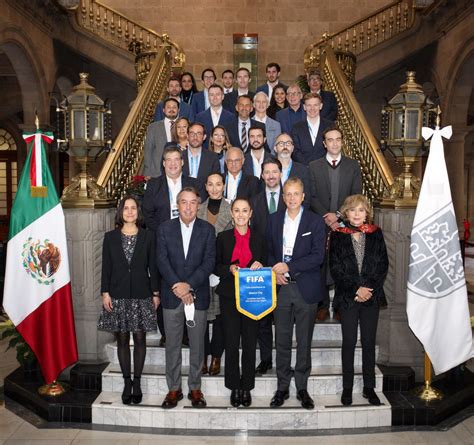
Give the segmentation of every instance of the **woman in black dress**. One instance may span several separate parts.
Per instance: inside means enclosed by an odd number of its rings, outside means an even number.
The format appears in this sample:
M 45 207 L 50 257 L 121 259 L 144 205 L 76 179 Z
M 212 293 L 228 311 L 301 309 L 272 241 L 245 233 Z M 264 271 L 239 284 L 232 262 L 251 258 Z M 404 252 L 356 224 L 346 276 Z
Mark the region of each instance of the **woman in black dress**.
M 156 331 L 156 310 L 160 302 L 154 238 L 153 233 L 141 228 L 144 221 L 138 202 L 133 196 L 126 196 L 120 201 L 115 218 L 116 229 L 105 234 L 103 245 L 101 290 L 103 308 L 98 323 L 98 329 L 114 332 L 117 340 L 117 352 L 124 380 L 124 387 L 122 398 L 123 404 L 140 403 L 142 399 L 140 380 L 144 365 L 146 350 L 146 332 Z M 131 375 L 130 332 L 133 332 L 134 348 L 134 378 L 132 383 Z
M 181 85 L 182 89 L 180 97 L 185 102 L 191 105 L 194 94 L 198 92 L 197 85 L 196 87 L 196 82 L 192 73 L 188 72 L 184 72 L 181 76 Z
M 273 89 L 269 107 L 268 107 L 267 111 L 267 115 L 272 119 L 276 119 L 276 113 L 289 106 L 288 102 L 286 98 L 286 89 L 282 85 L 278 85 Z
M 362 349 L 363 395 L 372 405 L 380 405 L 380 400 L 375 392 L 375 342 L 380 306 L 387 305 L 383 285 L 388 269 L 388 259 L 383 234 L 378 226 L 371 224 L 372 214 L 370 206 L 364 195 L 353 195 L 346 198 L 341 208 L 341 213 L 346 224 L 331 234 L 329 258 L 330 270 L 335 283 L 334 309 L 339 310 L 343 337 L 342 352 L 343 382 L 342 405 L 352 404 L 352 392 L 354 373 L 354 353 L 357 340 L 357 330 L 360 323 Z
M 239 312 L 236 307 L 234 276 L 239 268 L 260 269 L 266 261 L 266 247 L 265 240 L 249 228 L 249 222 L 252 215 L 252 209 L 248 199 L 238 198 L 232 203 L 231 210 L 234 225 L 234 229 L 227 230 L 220 233 L 217 238 L 216 259 L 216 273 L 221 279 L 216 291 L 220 298 L 220 309 L 224 328 L 225 348 L 225 386 L 231 390 L 230 402 L 232 406 L 237 407 L 241 404 L 247 407 L 251 405 L 251 391 L 255 385 L 255 368 L 258 321 L 253 320 Z M 242 374 L 239 368 L 239 344 L 242 345 Z

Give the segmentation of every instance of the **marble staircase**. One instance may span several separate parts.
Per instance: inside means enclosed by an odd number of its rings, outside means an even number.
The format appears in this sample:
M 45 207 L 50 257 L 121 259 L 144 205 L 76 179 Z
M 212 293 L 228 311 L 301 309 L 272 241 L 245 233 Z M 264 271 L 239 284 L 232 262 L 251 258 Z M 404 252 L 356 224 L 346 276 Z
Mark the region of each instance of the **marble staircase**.
M 313 430 L 337 428 L 357 428 L 391 426 L 391 407 L 382 392 L 383 375 L 376 367 L 376 390 L 382 402 L 380 407 L 371 406 L 362 396 L 361 349 L 359 340 L 356 351 L 353 406 L 347 407 L 341 406 L 340 399 L 342 384 L 340 351 L 341 339 L 341 328 L 337 322 L 316 323 L 311 350 L 313 362 L 313 367 L 308 383 L 308 390 L 316 402 L 315 410 L 304 410 L 296 399 L 296 391 L 293 380 L 290 389 L 290 398 L 281 409 L 273 409 L 268 406 L 276 387 L 276 373 L 274 368 L 264 376 L 256 376 L 256 387 L 252 392 L 253 402 L 250 408 L 232 408 L 229 403 L 230 391 L 224 387 L 224 367 L 219 376 L 203 376 L 202 387 L 208 406 L 204 409 L 193 409 L 186 396 L 174 410 L 163 410 L 160 405 L 167 392 L 165 372 L 164 348 L 158 346 L 159 335 L 150 335 L 147 340 L 147 357 L 142 382 L 144 396 L 142 404 L 125 406 L 120 402 L 123 383 L 117 358 L 115 343 L 105 346 L 110 363 L 102 375 L 102 392 L 92 406 L 92 421 L 96 424 L 128 426 L 178 430 L 206 430 L 219 431 L 240 429 L 264 431 Z M 189 352 L 188 348 L 183 348 L 183 391 L 186 395 Z M 297 353 L 294 342 L 293 357 Z

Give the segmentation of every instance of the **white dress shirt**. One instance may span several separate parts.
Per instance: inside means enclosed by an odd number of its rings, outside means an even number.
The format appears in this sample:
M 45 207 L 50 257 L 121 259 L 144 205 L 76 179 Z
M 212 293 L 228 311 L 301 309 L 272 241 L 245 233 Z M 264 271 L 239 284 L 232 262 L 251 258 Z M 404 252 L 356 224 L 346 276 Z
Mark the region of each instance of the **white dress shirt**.
M 288 210 L 285 212 L 285 216 L 283 230 L 283 262 L 289 262 L 293 254 L 293 250 L 295 243 L 298 230 L 303 210 L 302 206 L 299 213 L 294 220 L 288 214 Z
M 178 194 L 182 188 L 182 175 L 180 175 L 175 184 L 172 178 L 166 177 L 169 190 L 170 208 L 170 218 L 173 219 L 178 217 L 178 211 L 176 199 Z
M 314 123 L 314 125 L 310 123 L 309 119 L 307 119 L 308 126 L 313 146 L 315 143 L 315 142 L 319 129 L 320 124 L 320 120 L 319 116 L 315 125 Z
M 183 243 L 183 247 L 185 259 L 187 258 L 187 256 L 189 248 L 191 238 L 194 224 L 196 219 L 195 219 L 188 225 L 187 225 L 180 219 L 181 234 L 182 236 Z
M 253 169 L 253 174 L 258 178 L 262 177 L 261 176 L 261 172 L 262 166 L 264 159 L 264 150 L 262 149 L 260 160 L 257 159 L 254 155 L 254 150 L 251 149 L 250 156 L 251 154 Z
M 334 158 L 332 157 L 328 154 L 326 154 L 326 159 L 328 163 L 332 166 L 333 164 L 333 160 L 336 160 L 336 165 L 335 163 L 336 167 L 340 162 L 342 158 L 342 154 L 340 153 L 337 158 Z
M 204 89 L 205 106 L 206 111 L 210 106 L 208 91 L 207 89 Z
M 164 120 L 165 130 L 166 132 L 167 142 L 171 142 L 172 141 L 171 130 L 171 121 L 169 118 L 165 117 Z
M 239 117 L 238 120 L 239 138 L 240 142 L 242 142 L 241 138 L 242 134 L 242 122 L 245 122 L 245 127 L 247 135 L 247 148 L 249 145 L 249 140 L 248 135 L 249 129 L 251 126 L 251 120 L 249 119 L 246 121 L 242 121 Z
M 228 173 L 227 175 L 226 192 L 226 196 L 227 200 L 232 201 L 236 200 L 235 199 L 237 194 L 237 190 L 241 179 L 242 173 L 243 172 L 240 172 L 236 179 L 232 174 Z
M 272 193 L 274 193 L 274 197 L 277 209 L 278 207 L 279 198 L 281 191 L 281 187 L 276 188 L 278 189 L 272 190 L 271 190 L 266 187 L 265 192 L 266 192 L 267 206 L 268 210 L 270 207 L 271 192 Z
M 253 119 L 256 121 L 260 122 L 264 124 L 266 124 L 267 116 L 266 114 L 263 118 L 256 117 L 258 116 L 256 115 L 254 115 Z
M 211 116 L 213 124 L 213 127 L 217 126 L 219 124 L 219 120 L 222 113 L 222 105 L 217 111 L 215 110 L 211 107 L 210 112 L 211 110 Z

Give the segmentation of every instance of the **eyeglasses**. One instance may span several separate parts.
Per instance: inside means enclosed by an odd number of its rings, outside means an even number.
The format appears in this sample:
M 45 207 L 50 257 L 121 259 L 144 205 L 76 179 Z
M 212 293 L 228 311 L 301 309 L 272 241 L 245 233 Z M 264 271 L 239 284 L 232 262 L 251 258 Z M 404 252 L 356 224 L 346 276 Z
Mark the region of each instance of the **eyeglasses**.
M 190 131 L 189 134 L 189 136 L 203 136 L 204 133 L 202 132 L 194 132 Z
M 228 159 L 227 158 L 226 163 L 233 164 L 237 164 L 243 162 L 243 160 L 241 159 Z
M 287 92 L 287 96 L 298 96 L 302 94 L 301 92 Z
M 275 144 L 276 146 L 281 148 L 286 147 L 293 147 L 294 145 L 292 141 L 280 141 Z

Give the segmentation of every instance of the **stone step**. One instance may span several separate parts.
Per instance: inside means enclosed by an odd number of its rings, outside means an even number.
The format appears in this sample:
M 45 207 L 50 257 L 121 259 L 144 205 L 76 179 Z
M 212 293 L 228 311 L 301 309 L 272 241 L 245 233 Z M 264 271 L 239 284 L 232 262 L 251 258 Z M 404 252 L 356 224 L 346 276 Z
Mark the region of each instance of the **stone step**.
M 314 366 L 341 366 L 341 342 L 332 340 L 312 340 L 311 356 Z M 145 364 L 154 365 L 160 365 L 165 363 L 165 347 L 160 347 L 157 340 L 147 341 L 147 352 L 145 360 Z M 117 347 L 115 343 L 111 343 L 106 346 L 108 359 L 111 363 L 118 364 Z M 355 349 L 354 365 L 362 365 L 362 351 L 359 341 Z M 189 365 L 189 347 L 182 346 L 182 365 Z M 293 342 L 292 365 L 294 365 L 296 360 L 296 342 Z M 274 347 L 272 353 L 273 359 L 273 363 L 275 363 L 276 352 Z M 260 355 L 257 347 L 257 363 L 258 365 Z M 221 360 L 225 361 L 225 351 Z M 130 347 L 133 351 L 133 346 Z
M 308 392 L 316 396 L 342 393 L 342 370 L 340 366 L 319 366 L 312 368 L 311 374 L 308 380 Z M 144 394 L 164 396 L 168 391 L 164 365 L 145 365 L 141 381 Z M 102 391 L 121 393 L 123 389 L 123 380 L 119 365 L 109 364 L 102 374 Z M 256 376 L 255 386 L 252 395 L 266 397 L 269 401 L 277 388 L 276 370 L 274 366 L 268 373 L 262 376 Z M 230 391 L 224 386 L 224 367 L 219 376 L 202 376 L 202 391 L 207 396 L 230 396 Z M 363 383 L 361 367 L 356 365 L 354 380 L 353 392 L 358 394 L 362 393 Z M 376 366 L 376 390 L 381 392 L 383 385 L 383 375 Z M 187 390 L 187 383 L 188 367 L 183 367 L 183 390 Z M 295 392 L 294 378 L 292 379 L 291 390 Z
M 267 431 L 274 433 L 278 431 L 309 430 L 376 427 L 391 425 L 391 406 L 382 393 L 378 394 L 383 404 L 377 407 L 370 405 L 361 395 L 355 394 L 353 398 L 353 406 L 343 407 L 340 402 L 340 395 L 316 396 L 314 410 L 303 410 L 293 391 L 283 407 L 275 409 L 269 407 L 269 397 L 253 397 L 252 407 L 246 408 L 242 407 L 236 408 L 230 407 L 228 396 L 214 397 L 210 396 L 206 397 L 208 408 L 194 410 L 186 397 L 174 409 L 168 410 L 162 409 L 161 405 L 164 395 L 145 395 L 141 405 L 122 405 L 119 392 L 102 392 L 92 406 L 92 424 L 146 427 L 186 430 L 196 430 L 196 434 L 204 434 L 205 430 L 222 431 L 236 430 Z

